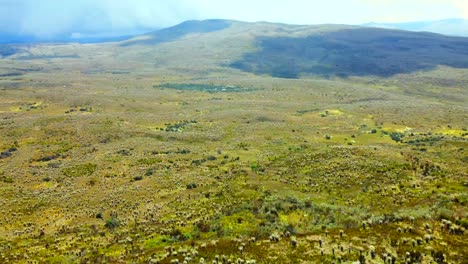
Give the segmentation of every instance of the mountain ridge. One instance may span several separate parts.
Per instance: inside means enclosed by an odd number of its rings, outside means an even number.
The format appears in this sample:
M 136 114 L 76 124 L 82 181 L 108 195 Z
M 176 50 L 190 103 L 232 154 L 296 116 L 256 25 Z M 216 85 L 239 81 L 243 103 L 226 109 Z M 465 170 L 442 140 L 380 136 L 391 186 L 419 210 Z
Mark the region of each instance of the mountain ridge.
M 107 44 L 96 44 L 88 48 L 92 50 L 99 49 L 103 53 L 112 54 L 125 61 L 145 62 L 156 67 L 189 71 L 237 70 L 246 73 L 284 78 L 300 78 L 308 76 L 336 76 L 344 78 L 352 76 L 370 76 L 389 77 L 395 75 L 430 70 L 440 66 L 447 66 L 455 68 L 468 68 L 468 38 L 447 36 L 434 33 L 420 32 L 357 26 L 327 24 L 311 26 L 305 25 L 293 25 L 264 22 L 251 23 L 231 20 L 213 19 L 215 20 L 192 20 L 128 40 Z M 55 48 L 45 54 L 23 47 L 16 49 L 6 46 L 0 47 L 0 54 L 6 57 L 21 59 L 60 58 L 83 57 L 76 50 L 58 53 Z
M 124 46 L 127 46 L 139 44 L 143 44 L 152 45 L 176 40 L 188 34 L 197 33 L 207 33 L 225 29 L 232 25 L 233 22 L 239 22 L 234 20 L 212 19 L 207 20 L 188 20 L 174 26 L 150 32 L 143 35 L 152 37 L 144 40 L 129 40 L 121 44 Z
M 64 33 L 58 36 L 47 38 L 43 38 L 37 37 L 32 34 L 28 34 L 5 32 L 0 32 L 0 44 L 28 44 L 51 43 L 80 43 L 84 44 L 91 43 L 98 43 L 115 42 L 129 40 L 136 37 L 159 34 L 176 29 L 182 30 L 179 32 L 183 34 L 183 29 L 188 30 L 188 29 L 195 30 L 198 24 L 198 31 L 205 31 L 205 28 L 200 28 L 200 24 L 212 23 L 212 29 L 222 29 L 234 23 L 269 24 L 288 26 L 295 26 L 299 27 L 308 26 L 339 25 L 345 24 L 338 24 L 329 23 L 319 24 L 290 24 L 264 21 L 250 22 L 246 22 L 237 20 L 223 19 L 208 19 L 204 20 L 188 20 L 169 27 L 152 29 L 148 28 L 135 30 L 134 32 L 118 33 L 107 32 L 106 34 L 91 36 L 73 37 L 77 34 L 73 32 Z M 370 22 L 359 25 L 345 25 L 348 26 L 374 27 L 405 30 L 410 31 L 422 31 L 454 36 L 468 37 L 468 20 L 457 18 L 449 18 L 440 20 L 393 23 Z M 170 39 L 169 34 L 165 39 Z
M 429 32 L 447 35 L 451 36 L 455 36 L 468 37 L 468 20 L 459 18 L 450 18 L 447 19 L 428 21 L 402 22 L 404 23 L 385 23 L 373 22 L 362 24 L 362 26 L 395 29 L 399 29 L 403 30 L 421 32 Z
M 240 44 L 252 48 L 243 50 L 241 56 L 224 65 L 242 71 L 257 74 L 264 74 L 282 78 L 299 78 L 306 75 L 335 76 L 341 77 L 370 75 L 384 77 L 400 74 L 432 69 L 440 65 L 458 68 L 468 68 L 468 53 L 464 50 L 468 43 L 468 38 L 449 36 L 427 32 L 415 32 L 396 29 L 388 29 L 369 27 L 342 25 L 293 25 L 262 22 L 251 23 L 225 20 L 207 20 L 203 21 L 188 21 L 170 28 L 165 29 L 147 34 L 145 39 L 136 39 L 123 42 L 122 46 L 143 45 L 148 46 L 166 44 L 166 48 L 170 49 L 172 45 L 189 46 L 191 42 L 203 42 L 204 47 L 214 52 L 227 47 L 234 39 L 243 40 Z M 193 35 L 192 39 L 184 38 L 189 35 Z

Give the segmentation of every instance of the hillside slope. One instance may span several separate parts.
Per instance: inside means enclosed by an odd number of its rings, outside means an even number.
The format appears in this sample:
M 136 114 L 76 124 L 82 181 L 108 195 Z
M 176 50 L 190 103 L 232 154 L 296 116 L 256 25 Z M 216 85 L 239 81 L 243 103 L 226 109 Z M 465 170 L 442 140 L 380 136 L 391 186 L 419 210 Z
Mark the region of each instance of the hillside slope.
M 175 26 L 159 30 L 152 33 L 148 34 L 149 38 L 143 39 L 137 39 L 126 41 L 120 45 L 124 46 L 128 46 L 141 44 L 152 45 L 168 42 L 175 41 L 189 34 L 200 33 L 207 33 L 222 30 L 228 28 L 234 21 L 211 19 L 211 20 L 199 21 L 193 20 L 184 22 Z
M 165 54 L 177 54 L 193 66 L 203 62 L 199 67 L 213 65 L 226 66 L 256 74 L 265 74 L 277 77 L 292 78 L 308 75 L 333 76 L 377 76 L 386 77 L 402 73 L 408 73 L 433 69 L 441 65 L 458 68 L 468 68 L 468 54 L 466 50 L 468 38 L 452 37 L 430 33 L 412 32 L 399 30 L 333 25 L 306 26 L 277 24 L 261 22 L 255 23 L 221 20 L 209 20 L 205 21 L 189 21 L 173 27 L 121 43 L 123 47 L 143 46 L 142 48 L 147 51 L 154 49 L 156 55 L 163 47 Z M 178 58 L 172 58 L 171 62 L 177 62 Z
M 353 76 L 373 75 L 386 77 L 401 73 L 408 73 L 423 70 L 430 70 L 440 65 L 444 65 L 457 68 L 468 68 L 468 54 L 466 50 L 468 39 L 462 38 L 447 37 L 437 34 L 366 28 L 341 30 L 318 35 L 313 35 L 302 38 L 280 37 L 261 37 L 257 39 L 260 50 L 256 52 L 246 54 L 242 60 L 235 62 L 231 66 L 247 71 L 279 77 L 296 78 L 302 74 Z

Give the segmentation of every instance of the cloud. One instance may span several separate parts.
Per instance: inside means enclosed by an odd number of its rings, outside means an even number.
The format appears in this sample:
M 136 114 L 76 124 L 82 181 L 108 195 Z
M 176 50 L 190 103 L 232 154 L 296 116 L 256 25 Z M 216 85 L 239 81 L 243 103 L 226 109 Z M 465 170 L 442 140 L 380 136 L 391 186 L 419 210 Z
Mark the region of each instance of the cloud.
M 459 9 L 460 15 L 463 18 L 468 19 L 468 2 L 465 0 L 451 0 L 453 1 L 448 1 L 450 2 Z
M 358 3 L 368 8 L 369 10 L 368 14 L 371 16 L 373 21 L 384 22 L 407 22 L 412 21 L 435 20 L 460 17 L 463 17 L 463 13 L 460 7 L 464 5 L 465 11 L 467 6 L 466 0 L 410 0 L 412 1 L 404 0 L 354 0 Z
M 3 31 L 33 35 L 46 38 L 64 34 L 94 34 L 105 31 L 119 33 L 126 31 L 130 32 L 138 28 L 154 28 L 171 25 L 190 17 L 196 18 L 197 14 L 191 6 L 190 1 L 178 0 L 165 1 L 139 0 L 56 0 L 0 0 L 0 25 Z

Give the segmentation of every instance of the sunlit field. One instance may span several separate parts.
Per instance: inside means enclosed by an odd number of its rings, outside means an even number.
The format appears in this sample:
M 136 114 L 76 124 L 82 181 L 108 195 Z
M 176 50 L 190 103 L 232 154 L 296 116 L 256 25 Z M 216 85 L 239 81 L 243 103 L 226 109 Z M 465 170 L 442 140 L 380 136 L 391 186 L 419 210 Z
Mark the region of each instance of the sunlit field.
M 265 37 L 281 36 L 278 24 L 239 24 L 219 31 L 188 34 L 174 41 L 155 44 L 124 42 L 120 43 L 17 46 L 16 54 L 0 59 L 0 263 L 466 263 L 468 254 L 468 224 L 467 125 L 468 69 L 454 65 L 441 65 L 382 76 L 371 74 L 334 75 L 299 71 L 297 76 L 276 76 L 261 65 L 251 72 L 231 66 L 260 50 L 248 28 Z M 289 36 L 301 37 L 342 28 L 286 27 Z

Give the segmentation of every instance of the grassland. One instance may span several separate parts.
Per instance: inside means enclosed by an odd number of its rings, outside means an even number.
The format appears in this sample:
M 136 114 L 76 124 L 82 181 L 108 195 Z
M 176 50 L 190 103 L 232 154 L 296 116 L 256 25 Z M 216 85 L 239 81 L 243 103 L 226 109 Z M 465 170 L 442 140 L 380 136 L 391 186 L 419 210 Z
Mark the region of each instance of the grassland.
M 0 71 L 0 263 L 204 263 L 311 263 L 466 263 L 468 215 L 467 135 L 467 96 L 468 70 L 440 66 L 434 69 L 384 77 L 318 78 L 284 79 L 247 73 L 225 66 L 242 58 L 245 51 L 255 51 L 254 38 L 243 23 L 226 30 L 188 35 L 181 40 L 155 45 L 122 46 L 118 44 L 34 46 L 1 60 Z M 254 29 L 267 35 L 278 34 L 272 24 L 260 24 Z M 319 29 L 309 27 L 307 34 Z

